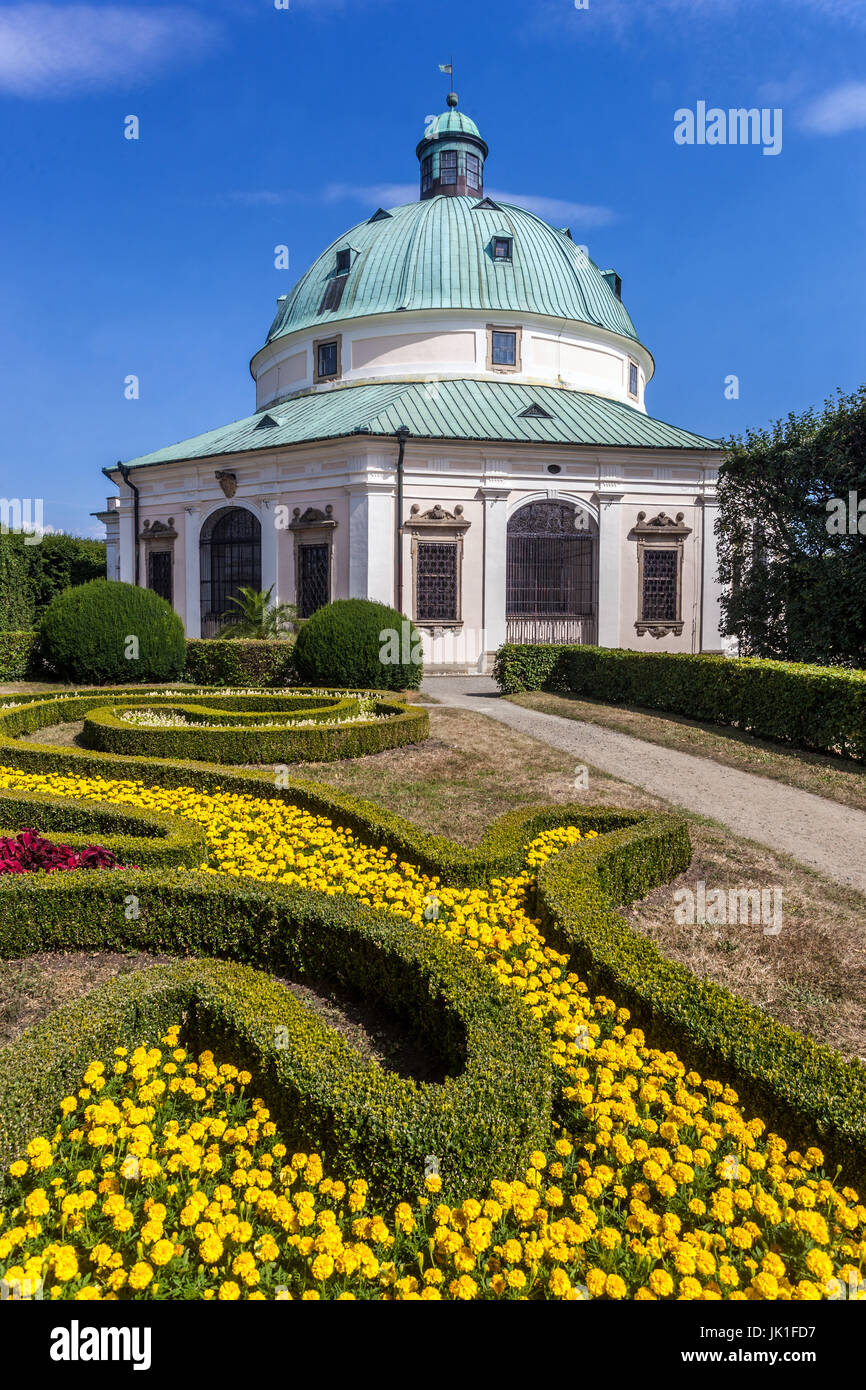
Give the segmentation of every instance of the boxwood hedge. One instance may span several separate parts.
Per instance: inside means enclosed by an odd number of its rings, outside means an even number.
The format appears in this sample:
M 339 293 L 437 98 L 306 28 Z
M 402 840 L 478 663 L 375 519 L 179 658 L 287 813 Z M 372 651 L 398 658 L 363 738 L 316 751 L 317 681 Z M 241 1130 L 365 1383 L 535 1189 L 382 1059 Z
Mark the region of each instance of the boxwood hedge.
M 631 931 L 615 906 L 638 899 L 684 870 L 692 857 L 687 825 L 675 816 L 573 806 L 519 808 L 491 824 L 478 846 L 466 847 L 430 833 L 375 804 L 297 777 L 279 787 L 257 771 L 54 748 L 0 736 L 0 762 L 33 771 L 62 771 L 281 798 L 326 818 L 452 884 L 477 884 L 521 870 L 527 845 L 542 831 L 565 823 L 599 831 L 599 837 L 555 856 L 539 874 L 536 909 L 549 940 L 571 955 L 574 966 L 591 984 L 627 1006 L 659 1047 L 676 1047 L 683 1059 L 734 1086 L 765 1118 L 790 1138 L 819 1139 L 830 1159 L 859 1181 L 866 1175 L 866 1069 L 776 1023 L 765 1013 L 663 958 L 651 943 Z M 233 916 L 237 895 L 247 893 L 250 904 L 273 892 L 261 885 L 187 875 L 182 888 L 199 904 L 207 894 L 208 910 L 162 911 L 166 875 L 135 876 L 147 895 L 148 906 L 129 940 L 150 948 L 204 952 L 262 965 L 268 931 L 258 908 Z M 97 899 L 130 875 L 74 876 L 88 908 L 68 914 L 61 884 L 45 883 L 39 909 L 20 912 L 29 888 L 0 885 L 0 917 L 10 927 L 3 951 L 36 949 L 46 923 L 69 945 L 84 944 Z M 341 922 L 357 923 L 358 906 L 349 898 L 304 895 L 319 937 L 341 940 Z M 395 976 L 378 997 L 400 1008 L 403 979 Z M 392 931 L 394 919 L 369 916 L 369 930 Z M 3 714 L 32 718 L 32 706 Z M 169 897 L 179 891 L 176 875 L 168 885 Z M 64 903 L 60 915 L 48 909 L 49 902 Z M 404 995 L 416 1008 L 417 994 Z
M 285 688 L 293 684 L 295 677 L 293 639 L 269 640 L 242 640 L 194 639 L 186 638 L 185 663 L 182 678 L 185 682 L 200 686 Z M 0 681 L 11 681 L 37 677 L 46 679 L 41 656 L 40 633 L 33 631 L 0 632 Z M 125 669 L 123 678 L 128 678 L 130 673 Z
M 289 639 L 275 640 L 246 640 L 188 639 L 186 643 L 186 662 L 183 680 L 199 685 L 230 687 L 269 687 L 278 688 L 290 686 L 295 681 L 294 641 Z
M 698 655 L 638 652 L 582 646 L 526 646 L 506 644 L 497 651 L 494 675 L 505 695 L 543 689 L 572 693 L 612 703 L 625 703 L 737 728 L 756 736 L 782 741 L 802 749 L 866 760 L 866 671 L 779 662 Z
M 0 789 L 0 835 L 14 837 L 22 828 L 33 829 L 51 839 L 57 839 L 77 850 L 96 842 L 111 850 L 123 864 L 141 867 L 200 867 L 207 858 L 207 841 L 203 830 L 193 822 L 181 817 L 148 810 L 132 810 L 112 804 L 80 801 L 38 793 Z
M 10 707 L 0 712 L 0 747 L 3 733 L 17 739 L 51 723 L 84 721 L 82 741 L 91 748 L 112 754 L 221 763 L 279 763 L 333 760 L 373 753 L 425 740 L 429 735 L 429 714 L 422 706 L 407 705 L 373 691 L 330 695 L 317 691 L 254 695 L 195 692 L 188 702 L 167 691 L 136 692 L 121 688 L 113 691 L 108 705 L 105 691 L 77 691 L 67 695 L 10 701 Z M 182 714 L 186 719 L 222 727 L 151 727 L 125 722 L 119 715 L 129 710 L 146 708 Z M 359 714 L 361 697 L 370 696 L 371 718 L 343 724 L 329 721 Z M 291 719 L 316 721 L 314 726 L 291 728 Z M 64 756 L 79 750 L 50 750 Z M 277 721 L 282 727 L 256 727 Z
M 570 956 L 574 967 L 590 985 L 631 1010 L 634 1022 L 645 1028 L 649 1039 L 662 1048 L 675 1050 L 682 1061 L 733 1085 L 747 1105 L 791 1141 L 822 1144 L 828 1168 L 837 1163 L 855 1182 L 866 1179 L 866 1068 L 858 1061 L 846 1062 L 839 1054 L 791 1030 L 713 982 L 698 978 L 682 965 L 666 960 L 652 942 L 633 931 L 612 904 L 629 901 L 647 891 L 646 860 L 666 853 L 658 838 L 667 834 L 663 827 L 643 822 L 563 852 L 546 863 L 538 874 L 535 906 L 548 940 Z
M 132 945 L 142 950 L 232 958 L 230 964 L 211 960 L 182 961 L 117 980 L 56 1013 L 5 1049 L 0 1084 L 0 1155 L 8 1158 L 34 1130 L 50 1125 L 56 1105 L 94 1056 L 107 1062 L 118 1043 L 136 1043 L 183 1016 L 188 1045 L 212 1048 L 252 1069 L 286 1135 L 300 1148 L 315 1147 L 344 1176 L 365 1176 L 382 1199 L 402 1198 L 422 1187 L 427 1155 L 436 1155 L 447 1190 L 456 1197 L 503 1171 L 517 1171 L 550 1132 L 553 1081 L 549 1043 L 525 1004 L 462 948 L 431 931 L 355 903 L 295 889 L 187 874 L 180 878 L 147 871 L 16 877 L 0 884 L 0 955 Z M 287 975 L 349 992 L 397 1017 L 444 1063 L 444 1083 L 420 1085 L 365 1059 L 272 975 Z M 137 912 L 130 920 L 125 905 L 134 891 Z
M 39 641 L 45 661 L 62 679 L 106 684 L 134 677 L 148 681 L 172 680 L 182 672 L 185 660 L 185 639 L 182 621 L 171 605 L 152 590 L 119 581 L 96 579 L 58 592 L 42 616 Z

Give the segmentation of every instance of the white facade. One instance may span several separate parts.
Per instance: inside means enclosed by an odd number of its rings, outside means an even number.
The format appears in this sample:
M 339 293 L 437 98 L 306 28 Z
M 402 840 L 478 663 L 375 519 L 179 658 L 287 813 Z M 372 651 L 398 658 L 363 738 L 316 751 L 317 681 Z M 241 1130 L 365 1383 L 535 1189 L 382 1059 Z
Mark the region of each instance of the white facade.
M 449 110 L 419 146 L 422 173 L 420 202 L 374 215 L 321 255 L 279 308 L 268 341 L 250 362 L 256 389 L 256 415 L 216 432 L 219 446 L 202 436 L 117 470 L 119 498 L 105 514 L 117 578 L 152 586 L 171 600 L 192 637 L 217 633 L 233 586 L 247 582 L 308 612 L 328 600 L 364 596 L 396 606 L 423 630 L 427 663 L 438 669 L 485 670 L 503 641 L 568 641 L 647 650 L 715 653 L 722 649 L 714 524 L 720 451 L 714 442 L 651 420 L 644 395 L 656 367 L 624 308 L 617 273 L 599 270 L 569 236 L 525 211 L 467 194 L 470 168 L 479 191 L 487 145 L 449 96 Z M 398 430 L 406 426 L 401 513 L 398 517 Z
M 438 506 L 454 516 L 457 505 L 468 524 L 463 537 L 460 616 L 454 627 L 434 622 L 423 626 L 427 661 L 444 669 L 484 670 L 509 632 L 506 604 L 508 523 L 526 502 L 564 500 L 589 517 L 597 588 L 594 629 L 583 638 L 603 646 L 665 651 L 718 652 L 721 648 L 713 523 L 718 456 L 712 453 L 639 459 L 633 450 L 540 448 L 532 445 L 487 446 L 409 440 L 406 448 L 404 470 L 404 528 L 416 505 L 422 514 Z M 238 483 L 234 497 L 228 501 L 214 475 L 226 467 L 225 457 L 151 467 L 138 476 L 141 533 L 158 522 L 178 533 L 171 545 L 173 603 L 191 636 L 202 635 L 199 537 L 207 519 L 231 509 L 246 509 L 261 527 L 261 588 L 274 587 L 274 599 L 297 602 L 296 537 L 287 524 L 296 510 L 331 508 L 334 521 L 331 598 L 367 597 L 390 603 L 417 620 L 411 533 L 402 530 L 403 602 L 396 591 L 396 441 L 353 441 L 300 445 L 274 453 L 238 455 L 230 461 Z M 639 556 L 633 530 L 641 513 L 651 518 L 662 512 L 672 519 L 683 513 L 680 609 L 682 628 L 657 635 L 639 631 Z M 118 508 L 122 574 L 130 582 L 134 572 L 132 495 L 121 496 Z M 148 583 L 144 556 L 140 553 L 140 582 Z M 547 472 L 550 463 L 562 470 L 554 476 Z
M 480 319 L 476 311 L 464 311 L 442 314 L 427 310 L 403 314 L 395 325 L 393 314 L 351 320 L 328 328 L 340 330 L 342 367 L 338 383 L 317 385 L 314 380 L 314 344 L 323 337 L 323 329 L 308 329 L 273 340 L 254 356 L 250 368 L 255 381 L 257 411 L 306 392 L 374 381 L 419 381 L 430 383 L 446 379 L 507 380 L 521 384 L 561 387 L 623 401 L 645 412 L 645 389 L 655 370 L 652 356 L 642 344 L 590 325 L 552 323 L 538 315 L 491 312 Z M 488 366 L 488 338 L 491 327 L 518 331 L 520 339 L 520 369 L 506 371 Z M 629 392 L 629 366 L 633 361 L 639 370 L 636 395 Z

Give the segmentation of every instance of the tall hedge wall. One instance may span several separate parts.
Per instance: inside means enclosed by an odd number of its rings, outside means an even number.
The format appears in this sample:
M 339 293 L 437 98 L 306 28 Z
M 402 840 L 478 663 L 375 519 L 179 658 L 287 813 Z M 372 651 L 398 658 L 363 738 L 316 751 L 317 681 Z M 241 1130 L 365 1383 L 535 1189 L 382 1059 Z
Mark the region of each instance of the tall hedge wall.
M 513 694 L 542 689 L 570 693 L 613 703 L 623 703 L 679 714 L 689 718 L 738 728 L 753 735 L 786 742 L 798 748 L 866 760 L 866 671 L 760 660 L 639 652 L 583 646 L 525 646 L 506 644 L 497 653 L 494 674 L 502 693 Z
M 15 632 L 33 627 L 41 618 L 54 596 L 65 589 L 105 576 L 106 568 L 106 545 L 101 541 L 60 534 L 46 534 L 35 544 L 27 545 L 23 534 L 11 532 L 0 535 L 0 633 Z

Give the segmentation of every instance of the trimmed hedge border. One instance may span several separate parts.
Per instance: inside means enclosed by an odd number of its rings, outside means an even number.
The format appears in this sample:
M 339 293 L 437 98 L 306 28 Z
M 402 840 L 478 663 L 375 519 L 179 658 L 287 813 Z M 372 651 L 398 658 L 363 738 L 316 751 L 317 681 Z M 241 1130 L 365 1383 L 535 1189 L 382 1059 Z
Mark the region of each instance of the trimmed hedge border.
M 692 719 L 738 728 L 755 736 L 780 741 L 801 749 L 866 761 L 866 672 L 792 663 L 698 655 L 637 652 L 581 646 L 529 646 L 506 644 L 498 650 L 493 673 L 504 695 L 544 689 L 676 713 Z
M 162 874 L 113 872 L 21 877 L 0 886 L 0 956 L 18 955 L 40 950 L 97 949 L 122 942 L 142 950 L 227 956 L 245 964 L 200 960 L 157 967 L 114 981 L 59 1011 L 4 1049 L 0 1088 L 0 1156 L 8 1160 L 33 1133 L 52 1125 L 55 1107 L 95 1056 L 107 1064 L 118 1044 L 135 1045 L 185 1015 L 184 1041 L 232 1056 L 255 1073 L 276 1118 L 299 1147 L 315 1147 L 344 1176 L 365 1176 L 382 1199 L 397 1200 L 423 1188 L 426 1155 L 436 1154 L 448 1192 L 463 1196 L 503 1171 L 518 1171 L 550 1132 L 553 1080 L 550 1043 L 522 1000 L 458 945 L 406 920 L 379 914 L 355 902 L 277 886 L 228 882 L 197 874 L 171 879 Z M 363 1057 L 292 993 L 262 970 L 336 984 L 399 1015 L 446 1064 L 450 1074 L 442 1085 L 418 1085 Z M 140 905 L 137 920 L 127 920 L 123 905 L 132 889 Z
M 711 981 L 701 980 L 683 966 L 665 959 L 652 942 L 632 930 L 612 905 L 644 894 L 652 884 L 642 878 L 641 863 L 649 841 L 665 857 L 657 838 L 665 829 L 644 823 L 563 851 L 540 868 L 534 903 L 548 940 L 571 957 L 574 967 L 590 985 L 626 1007 L 656 1046 L 676 1051 L 682 1061 L 733 1085 L 747 1105 L 790 1140 L 808 1145 L 819 1139 L 829 1168 L 836 1164 L 856 1183 L 866 1181 L 866 1067 L 800 1035 Z
M 139 867 L 167 868 L 180 866 L 198 869 L 209 855 L 205 832 L 195 823 L 181 816 L 140 809 L 128 810 L 114 805 L 0 788 L 0 835 L 16 836 L 22 828 L 34 829 L 55 839 L 59 831 L 64 842 L 77 850 L 95 842 L 112 851 L 122 863 Z
M 467 847 L 429 832 L 382 807 L 340 789 L 298 777 L 275 780 L 259 769 L 227 768 L 216 764 L 126 756 L 30 742 L 0 732 L 0 765 L 31 773 L 110 778 L 164 787 L 192 787 L 197 790 L 278 799 L 317 816 L 323 816 L 371 845 L 385 847 L 429 874 L 460 886 L 482 885 L 493 877 L 517 874 L 523 869 L 527 845 L 545 830 L 572 823 L 601 834 L 635 823 L 635 813 L 613 809 L 564 806 L 517 808 L 490 824 L 477 846 Z M 25 709 L 5 711 L 0 720 L 0 731 L 8 727 L 7 719 L 19 715 L 27 733 L 58 717 L 52 709 L 46 721 L 30 703 Z M 685 823 L 673 817 L 659 818 L 681 829 L 688 864 L 691 852 Z M 83 716 L 73 711 L 65 718 L 72 721 Z M 74 706 L 72 698 L 62 700 L 64 708 Z
M 186 646 L 186 665 L 182 679 L 200 685 L 232 687 L 259 686 L 281 688 L 291 686 L 296 678 L 294 660 L 294 640 L 198 639 L 188 638 Z
M 261 686 L 275 688 L 284 688 L 292 685 L 296 679 L 294 661 L 294 640 L 231 640 L 186 638 L 185 670 L 179 679 L 193 684 L 223 687 Z M 40 652 L 40 634 L 35 631 L 0 632 L 0 681 L 24 680 L 29 676 L 46 679 Z
M 652 944 L 632 931 L 615 907 L 638 899 L 687 868 L 692 856 L 687 824 L 675 816 L 573 806 L 517 808 L 491 824 L 477 846 L 466 847 L 434 835 L 371 802 L 298 778 L 277 787 L 259 772 L 89 753 L 78 749 L 50 748 L 0 736 L 0 763 L 26 770 L 121 778 L 151 783 L 282 799 L 349 830 L 369 844 L 382 845 L 429 874 L 456 885 L 478 885 L 522 870 L 527 846 L 541 832 L 567 823 L 598 832 L 600 837 L 559 854 L 543 868 L 539 877 L 537 912 L 550 942 L 573 956 L 576 967 L 590 982 L 633 1010 L 635 1018 L 661 1048 L 678 1047 L 683 1057 L 736 1088 L 767 1120 L 804 1139 L 820 1137 L 829 1158 L 860 1182 L 866 1177 L 866 1068 L 793 1032 L 719 986 L 698 980 L 688 970 L 665 960 Z
M 83 690 L 68 695 L 13 698 L 8 709 L 0 711 L 0 749 L 4 733 L 16 738 L 52 723 L 84 721 L 84 739 L 94 750 L 131 757 L 186 759 L 208 763 L 279 763 L 334 760 L 371 754 L 429 738 L 429 715 L 426 709 L 382 697 L 378 692 L 339 692 L 297 691 L 290 694 L 226 694 L 196 690 L 187 702 L 175 692 L 152 690 L 137 692 L 118 688 L 108 697 L 105 691 Z M 152 728 L 127 723 L 118 717 L 118 709 L 152 708 L 227 725 L 223 728 Z M 374 700 L 373 713 L 387 716 L 344 725 L 327 723 L 331 717 L 356 714 L 364 697 Z M 299 719 L 316 719 L 316 727 L 255 728 L 275 716 L 284 718 L 288 727 L 294 714 Z

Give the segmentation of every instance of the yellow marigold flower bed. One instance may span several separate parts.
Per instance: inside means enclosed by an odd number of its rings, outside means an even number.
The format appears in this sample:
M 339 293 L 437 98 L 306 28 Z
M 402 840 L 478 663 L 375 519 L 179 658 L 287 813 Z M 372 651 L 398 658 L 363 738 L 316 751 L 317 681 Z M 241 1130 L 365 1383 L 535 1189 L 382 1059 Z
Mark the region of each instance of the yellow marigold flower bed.
M 61 1122 L 51 1138 L 36 1138 L 12 1168 L 0 1232 L 0 1272 L 7 1281 L 43 1279 L 52 1297 L 94 1298 L 661 1299 L 804 1300 L 866 1296 L 866 1210 L 855 1192 L 824 1175 L 821 1151 L 794 1152 L 759 1119 L 747 1119 L 732 1089 L 687 1069 L 673 1053 L 652 1049 L 613 1000 L 590 996 L 563 956 L 548 946 L 526 906 L 535 871 L 546 858 L 582 837 L 574 826 L 547 832 L 530 845 L 524 873 L 477 888 L 451 888 L 333 824 L 276 800 L 57 774 L 40 776 L 0 769 L 0 785 L 164 811 L 196 820 L 206 830 L 210 861 L 203 869 L 356 897 L 373 907 L 396 912 L 458 941 L 514 988 L 551 1035 L 557 1066 L 560 1118 L 546 1152 L 534 1152 L 524 1173 L 507 1175 L 457 1208 L 438 1200 L 439 1179 L 427 1179 L 427 1193 L 386 1213 L 368 1212 L 366 1183 L 346 1184 L 325 1174 L 318 1155 L 290 1154 L 261 1101 L 248 1096 L 249 1075 L 182 1051 L 176 1029 L 155 1046 L 117 1057 L 111 1074 L 93 1062 L 78 1093 L 61 1103 Z

